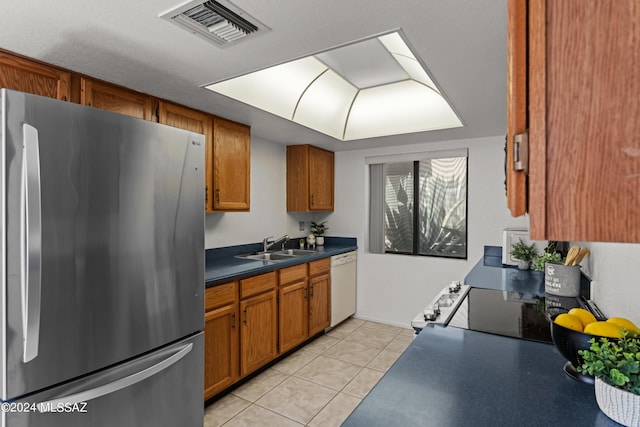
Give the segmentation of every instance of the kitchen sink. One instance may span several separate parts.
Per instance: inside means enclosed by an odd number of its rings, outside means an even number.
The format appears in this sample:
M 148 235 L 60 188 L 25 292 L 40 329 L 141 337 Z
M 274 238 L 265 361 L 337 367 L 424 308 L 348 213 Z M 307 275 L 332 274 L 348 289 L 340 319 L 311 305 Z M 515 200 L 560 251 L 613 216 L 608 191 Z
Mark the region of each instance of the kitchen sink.
M 256 252 L 248 254 L 239 255 L 235 256 L 238 258 L 247 259 L 268 261 L 277 262 L 307 256 L 317 253 L 317 251 L 296 249 L 289 249 L 287 250 L 283 250 L 271 252 Z
M 269 252 L 267 253 L 247 254 L 241 255 L 237 255 L 238 258 L 250 259 L 255 260 L 272 261 L 276 262 L 277 261 L 281 261 L 295 258 L 295 255 L 278 254 Z
M 312 255 L 317 253 L 318 252 L 313 250 L 293 249 L 289 249 L 285 250 L 274 252 L 274 254 L 282 255 L 297 256 L 305 256 Z

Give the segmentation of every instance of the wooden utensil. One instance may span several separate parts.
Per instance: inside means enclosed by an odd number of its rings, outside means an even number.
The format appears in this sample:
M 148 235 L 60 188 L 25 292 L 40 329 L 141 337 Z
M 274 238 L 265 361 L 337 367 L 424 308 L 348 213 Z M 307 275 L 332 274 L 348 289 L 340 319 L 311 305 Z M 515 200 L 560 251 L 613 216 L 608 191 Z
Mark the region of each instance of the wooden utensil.
M 582 248 L 579 252 L 578 254 L 573 261 L 571 265 L 575 266 L 579 265 L 582 260 L 590 254 L 590 250 L 586 248 Z
M 576 245 L 573 245 L 569 250 L 567 254 L 567 256 L 564 265 L 569 266 L 574 262 L 576 257 L 577 257 L 581 250 L 580 246 Z

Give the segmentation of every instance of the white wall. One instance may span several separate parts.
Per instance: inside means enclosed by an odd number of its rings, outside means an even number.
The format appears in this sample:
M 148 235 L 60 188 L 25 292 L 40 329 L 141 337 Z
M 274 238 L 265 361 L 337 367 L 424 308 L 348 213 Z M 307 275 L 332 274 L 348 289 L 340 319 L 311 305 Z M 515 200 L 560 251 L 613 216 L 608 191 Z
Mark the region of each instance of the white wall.
M 279 237 L 287 233 L 292 237 L 306 235 L 309 231 L 309 223 L 312 219 L 312 214 L 306 213 L 286 213 L 286 146 L 263 140 L 252 138 L 251 151 L 251 183 L 250 187 L 251 207 L 250 212 L 236 212 L 210 213 L 206 215 L 205 226 L 205 248 L 214 248 L 259 242 L 267 236 Z M 305 221 L 306 231 L 298 231 L 298 221 Z
M 591 253 L 586 262 L 582 262 L 583 268 L 595 282 L 592 288 L 592 298 L 607 317 L 625 317 L 640 326 L 640 244 L 602 243 L 590 242 L 592 243 L 576 242 L 590 249 Z
M 336 210 L 327 217 L 331 230 L 330 235 L 357 237 L 359 246 L 358 257 L 358 296 L 357 317 L 408 327 L 412 318 L 423 309 L 436 293 L 453 280 L 463 280 L 465 275 L 482 258 L 484 245 L 501 245 L 502 229 L 506 227 L 528 227 L 528 218 L 511 218 L 506 206 L 504 187 L 504 136 L 404 146 L 389 148 L 340 152 L 336 152 Z M 396 255 L 372 254 L 367 251 L 368 209 L 368 168 L 365 164 L 364 157 L 391 154 L 407 153 L 460 147 L 469 147 L 468 173 L 468 260 L 462 260 Z

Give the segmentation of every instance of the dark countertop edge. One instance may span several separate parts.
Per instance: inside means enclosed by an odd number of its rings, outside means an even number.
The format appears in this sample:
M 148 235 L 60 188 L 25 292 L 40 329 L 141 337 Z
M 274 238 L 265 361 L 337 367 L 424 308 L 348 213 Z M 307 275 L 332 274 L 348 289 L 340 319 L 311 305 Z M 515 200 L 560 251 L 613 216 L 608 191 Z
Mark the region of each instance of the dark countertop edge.
M 223 283 L 238 279 L 272 271 L 357 250 L 357 240 L 352 238 L 326 237 L 326 245 L 315 254 L 278 262 L 267 262 L 258 260 L 240 259 L 234 256 L 241 254 L 261 250 L 261 243 L 210 249 L 206 251 L 205 280 L 206 287 L 211 287 Z M 295 243 L 298 239 L 292 239 Z

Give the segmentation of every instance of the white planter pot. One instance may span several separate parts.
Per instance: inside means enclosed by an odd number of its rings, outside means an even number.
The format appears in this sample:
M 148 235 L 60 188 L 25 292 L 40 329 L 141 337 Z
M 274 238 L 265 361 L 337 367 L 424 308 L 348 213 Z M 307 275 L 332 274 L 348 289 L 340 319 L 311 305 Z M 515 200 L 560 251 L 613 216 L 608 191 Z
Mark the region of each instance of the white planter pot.
M 601 411 L 611 419 L 625 426 L 632 427 L 640 427 L 640 395 L 636 395 L 612 386 L 606 383 L 597 377 L 595 383 L 595 390 L 596 400 Z
M 517 266 L 519 270 L 529 270 L 530 266 L 530 261 L 517 260 Z
M 324 244 L 324 236 L 316 236 L 316 245 L 319 246 L 323 246 Z

